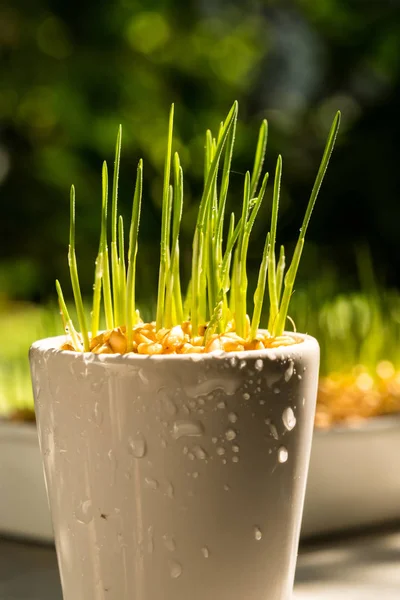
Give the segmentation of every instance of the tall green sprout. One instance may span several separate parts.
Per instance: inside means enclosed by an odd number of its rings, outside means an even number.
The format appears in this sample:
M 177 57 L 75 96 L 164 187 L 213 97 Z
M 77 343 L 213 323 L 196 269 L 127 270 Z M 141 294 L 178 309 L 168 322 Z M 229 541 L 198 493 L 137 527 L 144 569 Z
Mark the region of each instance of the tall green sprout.
M 173 136 L 174 104 L 170 110 L 165 158 L 162 209 L 160 256 L 156 318 L 156 330 L 182 324 L 185 319 L 191 320 L 193 339 L 205 328 L 205 344 L 215 332 L 223 333 L 233 318 L 238 336 L 252 340 L 257 336 L 266 299 L 269 303 L 268 329 L 272 336 L 281 336 L 284 330 L 290 301 L 311 214 L 333 149 L 340 123 L 340 112 L 334 118 L 291 262 L 287 271 L 285 252 L 281 246 L 278 261 L 275 253 L 282 168 L 282 157 L 278 157 L 274 179 L 271 224 L 265 240 L 254 299 L 254 305 L 248 331 L 248 293 L 247 256 L 251 232 L 266 193 L 269 173 L 262 174 L 268 134 L 268 125 L 265 120 L 261 123 L 252 170 L 245 174 L 241 210 L 235 225 L 235 214 L 231 213 L 225 242 L 224 227 L 238 112 L 238 105 L 236 101 L 214 137 L 210 129 L 206 135 L 204 170 L 204 186 L 200 200 L 193 240 L 191 273 L 186 300 L 182 301 L 179 239 L 184 197 L 183 172 L 178 153 L 173 154 Z M 87 328 L 79 282 L 75 250 L 75 189 L 71 188 L 71 215 L 69 257 L 71 280 L 80 330 L 80 338 L 69 316 L 60 284 L 56 283 L 62 313 L 75 350 L 89 351 L 91 341 L 98 333 L 101 315 L 101 297 L 103 299 L 106 328 L 126 327 L 127 351 L 133 351 L 133 329 L 139 320 L 136 305 L 136 267 L 143 186 L 143 161 L 138 161 L 127 252 L 125 247 L 123 218 L 118 215 L 118 185 L 122 132 L 121 126 L 117 136 L 111 205 L 111 269 L 108 251 L 108 166 L 103 162 L 102 181 L 101 233 L 95 269 L 90 334 Z

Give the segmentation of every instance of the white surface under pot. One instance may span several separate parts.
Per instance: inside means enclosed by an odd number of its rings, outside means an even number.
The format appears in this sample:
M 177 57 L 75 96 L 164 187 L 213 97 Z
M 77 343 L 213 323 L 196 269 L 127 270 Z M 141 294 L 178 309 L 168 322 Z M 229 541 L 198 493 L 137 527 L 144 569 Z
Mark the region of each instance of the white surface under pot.
M 384 416 L 363 421 L 357 426 L 346 426 L 334 428 L 324 431 L 314 430 L 313 442 L 302 527 L 302 537 L 348 529 L 354 529 L 391 521 L 400 520 L 400 416 Z
M 44 480 L 43 469 L 35 425 L 31 423 L 20 423 L 7 420 L 0 420 L 0 534 L 16 536 L 42 541 L 52 541 L 53 534 Z
M 51 506 L 64 600 L 188 600 L 261 600 L 287 600 L 291 598 L 313 426 L 318 376 L 319 348 L 314 338 L 304 337 L 302 342 L 291 347 L 233 354 L 141 356 L 137 355 L 97 355 L 58 351 L 62 339 L 44 340 L 33 345 L 30 356 L 39 436 Z

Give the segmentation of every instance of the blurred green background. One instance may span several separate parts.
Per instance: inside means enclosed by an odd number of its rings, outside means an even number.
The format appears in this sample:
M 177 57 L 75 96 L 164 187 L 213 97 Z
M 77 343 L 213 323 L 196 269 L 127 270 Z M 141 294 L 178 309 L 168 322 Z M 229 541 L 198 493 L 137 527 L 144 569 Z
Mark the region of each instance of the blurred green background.
M 126 217 L 130 212 L 137 160 L 144 158 L 145 187 L 138 262 L 139 306 L 152 306 L 155 297 L 159 255 L 163 160 L 169 104 L 176 102 L 175 147 L 181 152 L 185 181 L 185 207 L 182 236 L 183 278 L 188 271 L 191 242 L 203 171 L 204 132 L 209 127 L 215 131 L 234 100 L 239 100 L 239 122 L 229 202 L 234 206 L 242 188 L 245 170 L 251 167 L 260 120 L 266 117 L 270 125 L 266 168 L 272 173 L 278 152 L 283 154 L 283 188 L 278 240 L 291 253 L 319 162 L 329 125 L 337 108 L 342 110 L 342 126 L 336 149 L 311 222 L 292 309 L 298 329 L 316 332 L 327 327 L 316 314 L 323 303 L 338 294 L 371 292 L 356 254 L 365 247 L 376 287 L 395 290 L 400 283 L 399 223 L 400 219 L 398 149 L 400 90 L 400 12 L 398 0 L 320 0 L 262 1 L 187 0 L 183 3 L 168 0 L 89 0 L 85 2 L 53 0 L 3 0 L 0 9 L 1 76 L 0 81 L 0 301 L 6 321 L 15 301 L 45 304 L 55 298 L 54 279 L 61 279 L 66 295 L 70 295 L 67 260 L 70 183 L 77 189 L 77 248 L 83 292 L 90 293 L 99 233 L 102 159 L 112 165 L 117 126 L 122 123 L 123 137 L 119 206 Z M 250 268 L 257 268 L 268 225 L 268 202 L 253 234 L 249 256 Z M 18 309 L 18 324 L 9 336 L 30 336 L 30 314 Z M 391 312 L 379 301 L 380 319 Z M 352 318 L 348 318 L 347 336 L 352 336 Z M 341 308 L 336 319 L 343 323 Z M 53 333 L 53 325 L 42 330 Z

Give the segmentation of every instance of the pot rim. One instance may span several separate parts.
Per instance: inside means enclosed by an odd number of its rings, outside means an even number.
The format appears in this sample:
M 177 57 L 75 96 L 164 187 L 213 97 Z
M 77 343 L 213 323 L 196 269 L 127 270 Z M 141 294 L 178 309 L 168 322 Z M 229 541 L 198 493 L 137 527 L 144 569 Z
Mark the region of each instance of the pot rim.
M 293 335 L 302 340 L 300 343 L 286 346 L 284 345 L 273 348 L 267 348 L 263 350 L 247 350 L 231 352 L 226 352 L 219 350 L 206 353 L 172 354 L 156 354 L 152 355 L 140 354 L 132 352 L 123 354 L 94 354 L 91 352 L 80 352 L 65 350 L 61 350 L 60 347 L 65 341 L 66 335 L 51 337 L 39 340 L 33 343 L 29 352 L 49 352 L 74 358 L 83 357 L 84 361 L 91 364 L 96 363 L 100 364 L 131 363 L 145 360 L 158 361 L 205 362 L 235 357 L 239 360 L 263 358 L 270 358 L 270 360 L 284 356 L 299 357 L 305 352 L 312 352 L 319 351 L 319 345 L 317 340 L 313 337 L 307 334 L 288 332 L 284 332 L 290 335 Z

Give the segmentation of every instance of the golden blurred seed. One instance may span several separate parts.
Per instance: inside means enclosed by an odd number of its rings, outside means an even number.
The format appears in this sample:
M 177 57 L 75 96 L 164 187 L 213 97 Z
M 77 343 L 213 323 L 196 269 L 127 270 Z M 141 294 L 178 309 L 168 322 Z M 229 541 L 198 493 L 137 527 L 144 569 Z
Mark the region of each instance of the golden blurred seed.
M 108 342 L 110 346 L 114 353 L 125 354 L 127 350 L 127 340 L 125 336 L 122 332 L 120 328 L 118 328 L 113 330 L 111 334 Z
M 139 354 L 149 354 L 147 355 L 161 354 L 163 351 L 163 347 L 162 345 L 158 343 L 151 342 L 149 343 L 139 343 L 137 349 Z

